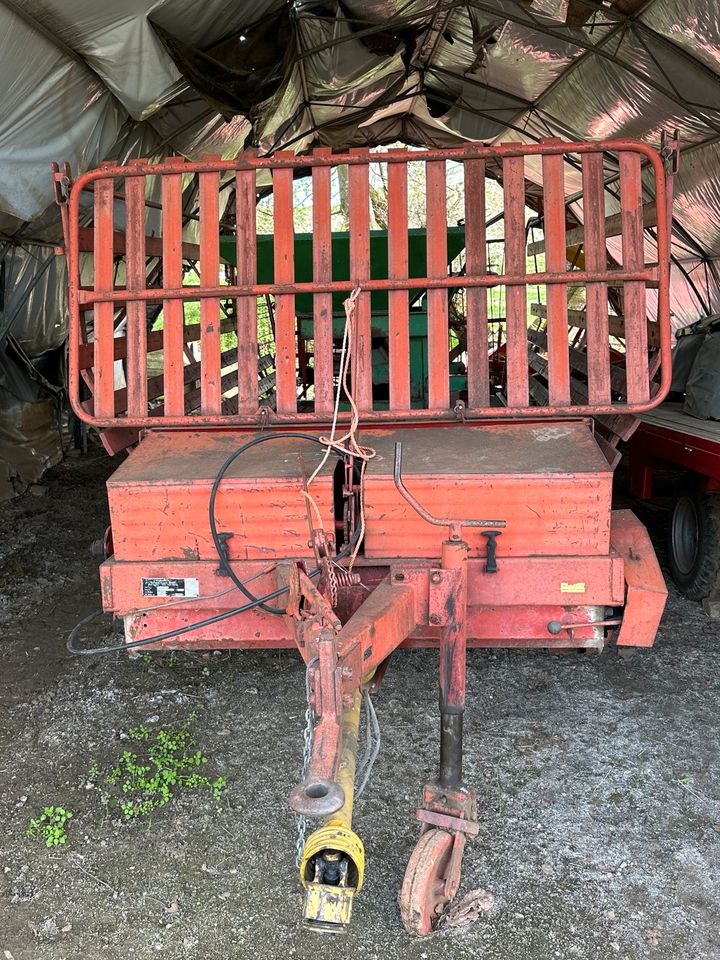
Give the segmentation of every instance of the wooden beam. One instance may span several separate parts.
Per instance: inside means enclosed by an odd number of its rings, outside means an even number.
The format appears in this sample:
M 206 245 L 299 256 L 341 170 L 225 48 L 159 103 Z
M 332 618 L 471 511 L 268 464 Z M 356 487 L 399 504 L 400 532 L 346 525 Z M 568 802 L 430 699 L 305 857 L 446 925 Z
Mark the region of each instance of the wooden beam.
M 94 364 L 94 343 L 78 345 L 79 369 L 91 369 Z M 163 349 L 164 330 L 150 331 L 147 335 L 147 352 L 150 353 Z M 114 360 L 123 360 L 127 358 L 127 338 L 123 336 L 113 338 Z M 201 324 L 188 324 L 183 329 L 183 339 L 184 343 L 199 341 L 201 328 Z M 235 322 L 233 318 L 223 318 L 220 325 L 220 333 L 235 332 Z
M 570 366 L 573 370 L 582 374 L 587 379 L 588 367 L 587 354 L 572 348 L 568 344 Z M 616 394 L 624 395 L 626 391 L 626 381 L 625 372 L 611 364 L 610 374 L 612 389 Z M 547 333 L 529 328 L 528 333 L 528 339 L 542 351 L 547 352 Z
M 609 334 L 622 340 L 625 336 L 625 324 L 623 316 L 608 315 L 608 322 Z M 568 314 L 569 326 L 586 330 L 587 317 L 584 311 L 569 309 Z M 658 322 L 648 321 L 648 346 L 655 348 L 660 348 L 660 332 Z M 547 319 L 547 308 L 545 304 L 531 304 L 531 311 L 532 315 L 542 319 Z
M 619 213 L 606 218 L 605 223 L 605 239 L 622 235 L 622 214 Z M 657 226 L 658 219 L 655 202 L 643 205 L 643 228 Z M 567 247 L 583 243 L 584 239 L 584 225 L 580 225 L 566 232 L 566 243 Z M 527 255 L 532 256 L 546 252 L 544 239 L 527 245 Z
M 80 252 L 93 252 L 94 246 L 94 227 L 78 227 L 78 248 Z M 163 244 L 162 237 L 145 236 L 145 253 L 147 257 L 158 258 L 163 258 Z M 182 255 L 184 259 L 196 261 L 200 260 L 201 245 L 184 241 L 182 245 Z M 124 256 L 126 252 L 126 234 L 122 231 L 113 231 L 113 251 L 115 256 Z

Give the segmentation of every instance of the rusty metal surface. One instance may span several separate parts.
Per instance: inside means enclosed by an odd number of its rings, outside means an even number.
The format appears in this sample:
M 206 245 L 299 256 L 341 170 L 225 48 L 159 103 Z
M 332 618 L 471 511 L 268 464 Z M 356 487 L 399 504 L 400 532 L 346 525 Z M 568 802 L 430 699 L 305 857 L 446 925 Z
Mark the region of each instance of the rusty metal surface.
M 661 401 L 669 386 L 668 233 L 663 165 L 657 152 L 642 143 L 621 140 L 584 143 L 501 144 L 490 148 L 474 143 L 446 150 L 369 152 L 363 148 L 334 156 L 322 149 L 305 158 L 283 153 L 268 158 L 246 153 L 233 160 L 136 162 L 126 167 L 105 167 L 82 175 L 71 190 L 68 245 L 70 320 L 70 395 L 78 417 L 101 427 L 198 424 L 257 423 L 261 413 L 249 382 L 250 350 L 239 352 L 240 372 L 220 377 L 219 299 L 238 300 L 238 334 L 247 341 L 254 297 L 271 293 L 276 299 L 277 407 L 271 416 L 272 423 L 324 421 L 329 412 L 327 384 L 320 389 L 315 410 L 297 411 L 294 295 L 313 293 L 321 369 L 328 373 L 328 293 L 363 289 L 357 302 L 353 378 L 357 403 L 364 420 L 441 419 L 449 415 L 447 291 L 462 285 L 469 293 L 469 418 L 516 418 L 540 414 L 602 413 L 647 410 Z M 562 305 L 569 284 L 589 284 L 596 292 L 613 283 L 626 288 L 625 322 L 633 337 L 627 348 L 633 360 L 626 402 L 611 402 L 599 385 L 588 404 L 568 403 L 563 341 L 564 308 L 552 317 L 548 344 L 551 378 L 549 403 L 532 407 L 528 395 L 526 292 L 529 285 L 548 284 L 550 304 Z M 613 150 L 620 160 L 620 202 L 624 214 L 622 265 L 610 271 L 598 257 L 591 269 L 567 270 L 560 252 L 564 234 L 563 157 L 570 153 L 588 162 Z M 397 196 L 403 197 L 409 163 L 426 166 L 428 252 L 425 278 L 409 278 L 401 241 L 392 254 L 388 279 L 369 278 L 368 172 L 370 163 L 388 163 Z M 447 275 L 445 252 L 445 165 L 449 160 L 468 164 L 469 186 L 477 185 L 486 158 L 501 162 L 505 173 L 506 265 L 503 275 L 492 275 L 487 268 L 482 230 L 469 228 L 466 272 L 462 278 Z M 427 288 L 429 345 L 428 408 L 408 411 L 404 377 L 394 386 L 390 410 L 374 408 L 369 324 L 370 290 L 389 290 L 390 366 L 395 371 L 405 363 L 407 289 Z M 249 179 L 257 170 L 271 172 L 276 207 L 274 283 L 257 284 L 252 261 L 244 253 L 235 284 L 219 285 L 217 200 L 219 177 L 232 173 L 241 187 L 237 192 L 236 222 L 246 224 L 254 217 L 254 198 Z M 183 244 L 173 187 L 163 189 L 163 251 L 171 260 L 160 287 L 147 284 L 142 178 L 159 176 L 163 182 L 182 175 L 198 177 L 200 194 L 201 284 L 179 287 L 176 250 Z M 322 248 L 327 233 L 329 197 L 323 172 L 342 163 L 349 166 L 351 279 L 331 280 Z M 317 188 L 313 218 L 319 233 L 312 283 L 293 280 L 292 172 L 298 167 L 313 168 Z M 507 407 L 489 407 L 483 354 L 486 337 L 484 290 L 505 285 L 507 300 Z M 177 304 L 200 300 L 201 322 L 200 407 L 179 412 L 176 376 L 181 364 Z M 541 157 L 546 181 L 544 205 L 547 226 L 548 270 L 526 272 L 523 165 Z M 144 303 L 162 302 L 171 320 L 164 343 L 170 404 L 148 407 Z M 79 262 L 80 196 L 87 187 L 96 193 L 95 257 L 98 262 L 92 289 L 81 286 Z M 125 180 L 127 286 L 116 287 L 111 269 L 114 229 L 112 195 L 115 181 Z M 660 390 L 649 400 L 649 371 L 645 335 L 645 289 L 655 285 L 661 341 Z M 115 305 L 128 308 L 127 391 L 113 391 L 110 380 L 112 315 Z M 658 217 L 656 262 L 646 263 L 642 251 L 641 162 L 655 180 Z M 80 359 L 87 335 L 84 310 L 94 309 L 98 334 L 91 368 Z M 388 213 L 394 241 L 407 232 L 408 209 L 395 200 Z M 588 350 L 596 360 L 604 355 L 602 324 L 588 323 Z M 585 220 L 586 236 L 600 230 L 601 204 L 589 202 Z M 233 386 L 239 389 L 238 413 L 222 413 L 221 399 Z M 485 220 L 482 191 L 473 191 L 472 220 Z M 81 378 L 98 394 L 87 408 L 78 396 Z M 588 190 L 598 192 L 597 180 L 588 177 Z
M 607 462 L 595 442 L 590 424 L 586 421 L 567 421 L 558 423 L 465 425 L 455 430 L 429 426 L 421 430 L 368 428 L 362 430 L 361 437 L 378 452 L 366 467 L 368 476 L 393 476 L 395 456 L 395 443 L 402 442 L 402 477 L 468 476 L 481 474 L 490 476 L 575 475 L 610 476 Z
M 613 512 L 611 539 L 613 547 L 624 560 L 624 574 L 627 590 L 623 622 L 617 638 L 617 645 L 651 646 L 655 639 L 667 598 L 667 588 L 647 531 L 634 514 L 627 509 Z
M 365 545 L 367 557 L 397 558 L 402 556 L 439 557 L 442 530 L 419 515 L 396 488 L 394 477 L 394 443 L 403 440 L 403 478 L 409 492 L 435 517 L 452 519 L 460 512 L 467 518 L 501 517 L 506 523 L 498 540 L 498 556 L 587 556 L 608 554 L 612 473 L 587 424 L 579 421 L 551 424 L 510 424 L 471 426 L 452 432 L 440 427 L 427 427 L 421 430 L 363 431 L 363 436 L 378 452 L 366 470 L 365 503 L 367 526 Z M 485 556 L 486 542 L 481 530 L 466 525 L 461 532 L 474 556 Z
M 107 482 L 116 557 L 123 560 L 218 559 L 209 529 L 208 502 L 213 481 L 225 460 L 243 441 L 233 434 L 197 431 L 188 433 L 154 432 L 147 436 Z M 230 560 L 297 557 L 312 558 L 303 485 L 305 477 L 321 462 L 322 448 L 311 443 L 279 439 L 270 444 L 262 443 L 248 450 L 230 466 L 217 496 L 216 511 L 218 530 L 234 532 L 227 544 Z M 331 457 L 313 484 L 313 495 L 327 529 L 334 530 L 332 474 L 336 458 Z

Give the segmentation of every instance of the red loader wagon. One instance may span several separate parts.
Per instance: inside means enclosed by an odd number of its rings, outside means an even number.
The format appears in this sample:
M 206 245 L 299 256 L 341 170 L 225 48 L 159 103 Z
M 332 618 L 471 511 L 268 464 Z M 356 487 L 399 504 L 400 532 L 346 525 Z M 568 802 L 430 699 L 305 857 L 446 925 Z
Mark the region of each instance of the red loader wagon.
M 141 439 L 107 483 L 111 523 L 101 577 L 103 608 L 124 621 L 126 643 L 165 649 L 297 648 L 306 665 L 308 720 L 304 779 L 290 791 L 290 806 L 300 816 L 319 820 L 298 857 L 308 925 L 334 931 L 346 925 L 364 874 L 364 848 L 352 825 L 358 726 L 364 697 L 371 728 L 375 721 L 372 699 L 395 649 L 430 646 L 439 648 L 439 773 L 422 791 L 419 839 L 406 870 L 399 902 L 407 931 L 426 935 L 458 890 L 465 842 L 479 832 L 475 791 L 462 780 L 466 649 L 485 646 L 600 650 L 612 637 L 618 645 L 652 645 L 667 593 L 647 532 L 629 510 L 612 510 L 612 470 L 594 420 L 648 411 L 664 399 L 670 375 L 668 220 L 664 160 L 644 143 L 620 142 L 476 145 L 440 150 L 257 155 L 192 163 L 176 159 L 95 169 L 71 183 L 67 170 L 54 172 L 66 227 L 70 310 L 70 391 L 74 412 L 116 448 Z M 427 404 L 410 403 L 408 338 L 410 291 L 423 290 L 427 316 Z M 350 276 L 334 276 L 331 255 L 331 170 L 348 166 Z M 580 403 L 570 391 L 567 288 L 581 286 L 586 295 L 586 391 Z M 312 281 L 296 279 L 292 178 L 302 171 L 312 181 Z M 408 169 L 423 171 L 427 203 L 425 276 L 408 271 Z M 370 170 L 380 164 L 387 178 L 388 269 L 379 277 L 370 270 Z M 464 176 L 465 264 L 460 277 L 448 271 L 446 177 L 449 163 Z M 544 270 L 527 271 L 525 230 L 526 164 L 542 187 L 546 257 Z M 487 268 L 485 175 L 501 178 L 504 188 L 504 265 L 500 274 Z M 607 287 L 623 290 L 627 364 L 623 390 L 611 389 Z M 581 182 L 585 241 L 583 270 L 566 264 L 565 171 Z M 271 189 L 274 208 L 274 276 L 270 284 L 256 279 L 256 201 Z M 272 303 L 276 384 L 270 400 L 258 392 L 258 298 Z M 451 393 L 449 301 L 459 288 L 465 301 L 466 391 Z M 311 295 L 313 390 L 298 397 L 296 298 Z M 488 299 L 492 290 L 505 292 L 503 383 L 493 381 L 488 366 Z M 386 292 L 389 397 L 378 397 L 372 360 L 376 339 L 372 296 Z M 605 242 L 605 179 L 610 173 L 622 214 L 623 262 L 609 266 Z M 220 278 L 219 198 L 228 192 L 236 239 L 236 267 L 223 284 Z M 541 349 L 528 335 L 527 288 L 546 288 L 547 326 Z M 643 188 L 656 197 L 658 262 L 646 264 L 643 249 Z M 656 290 L 660 352 L 649 360 L 646 288 Z M 339 338 L 332 325 L 332 297 L 345 298 L 345 324 Z M 544 395 L 530 389 L 538 349 L 545 362 Z M 199 260 L 199 286 L 183 285 L 183 261 Z M 230 359 L 221 339 L 229 316 L 238 341 Z M 162 308 L 163 332 L 148 331 L 149 310 Z M 188 326 L 186 306 L 199 301 L 199 322 Z M 189 241 L 188 227 L 198 223 L 199 246 Z M 198 197 L 198 212 L 189 214 L 188 196 Z M 149 362 L 162 351 L 161 373 Z

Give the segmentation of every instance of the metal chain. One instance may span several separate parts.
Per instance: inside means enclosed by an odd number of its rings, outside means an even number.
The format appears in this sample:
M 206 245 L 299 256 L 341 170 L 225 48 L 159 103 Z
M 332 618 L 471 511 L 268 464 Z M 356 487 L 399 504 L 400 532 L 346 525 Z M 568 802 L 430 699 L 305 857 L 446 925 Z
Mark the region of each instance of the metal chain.
M 315 656 L 306 664 L 306 676 L 305 680 L 307 705 L 305 713 L 305 726 L 303 736 L 304 740 L 301 782 L 305 781 L 307 775 L 311 754 L 314 730 L 314 712 L 310 704 L 310 668 L 319 659 Z M 304 849 L 307 826 L 307 817 L 301 815 L 296 817 L 297 825 L 296 852 L 296 865 L 299 869 L 301 863 Z

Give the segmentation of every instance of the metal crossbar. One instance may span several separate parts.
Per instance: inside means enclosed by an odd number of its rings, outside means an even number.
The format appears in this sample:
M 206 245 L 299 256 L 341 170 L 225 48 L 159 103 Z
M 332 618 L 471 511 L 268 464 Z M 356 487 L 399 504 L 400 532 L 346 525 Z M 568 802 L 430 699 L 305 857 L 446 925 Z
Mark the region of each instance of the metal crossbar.
M 70 396 L 78 417 L 101 428 L 306 422 L 326 423 L 331 416 L 336 372 L 332 297 L 361 288 L 355 310 L 352 387 L 359 412 L 365 421 L 438 420 L 456 417 L 459 408 L 466 420 L 642 412 L 662 402 L 670 381 L 669 272 L 669 228 L 663 163 L 656 150 L 632 140 L 591 143 L 468 145 L 452 149 L 331 152 L 323 147 L 306 156 L 244 154 L 231 161 L 209 159 L 191 164 L 175 157 L 155 165 L 140 160 L 128 166 L 105 166 L 82 175 L 70 188 L 66 217 L 70 321 Z M 530 381 L 528 288 L 546 288 L 546 403 L 538 403 Z M 449 273 L 446 176 L 448 162 L 460 164 L 464 181 L 465 263 L 461 275 Z M 546 266 L 528 271 L 525 162 L 540 157 Z M 583 187 L 584 259 L 581 269 L 566 260 L 565 162 L 569 155 L 580 169 Z M 414 276 L 409 261 L 408 169 L 415 164 L 424 168 L 426 204 L 424 276 Z M 331 173 L 340 164 L 348 167 L 349 270 L 345 276 L 334 276 Z M 310 175 L 312 186 L 312 278 L 298 279 L 293 183 L 298 170 Z M 371 263 L 370 172 L 372 164 L 387 165 L 387 266 L 379 276 Z M 571 397 L 568 288 L 585 288 L 583 348 L 586 354 L 587 403 Z M 271 178 L 274 223 L 272 278 L 259 279 L 256 227 L 257 174 Z M 488 269 L 485 187 L 490 172 L 503 182 L 504 265 L 498 274 Z M 619 172 L 623 262 L 608 266 L 605 231 L 604 164 L 609 158 Z M 410 329 L 419 290 L 426 322 L 427 382 L 423 407 L 411 402 Z M 275 348 L 274 403 L 269 405 L 259 389 L 258 298 L 271 302 Z M 449 298 L 460 289 L 465 297 L 465 389 L 451 390 Z M 626 359 L 623 390 L 613 389 L 607 288 L 622 290 Z M 234 186 L 235 258 L 228 284 L 220 283 L 220 187 Z M 498 385 L 492 376 L 489 294 L 504 289 L 503 383 Z M 311 297 L 312 391 L 299 389 L 298 356 L 308 345 L 299 341 L 298 299 Z M 644 250 L 643 190 L 655 191 L 657 262 L 647 263 Z M 193 181 L 199 205 L 199 246 L 183 242 L 183 198 Z M 646 290 L 656 287 L 660 363 L 650 363 Z M 146 196 L 160 179 L 161 238 L 146 236 Z M 380 337 L 387 353 L 387 394 L 379 398 L 372 355 Z M 92 251 L 80 222 L 88 190 L 93 197 Z M 184 285 L 184 260 L 199 258 L 199 286 Z M 386 293 L 386 326 L 378 335 L 373 296 Z M 148 355 L 162 350 L 162 373 L 148 369 Z M 163 331 L 151 331 L 148 317 L 162 308 Z M 237 350 L 223 349 L 223 329 L 237 336 Z M 191 301 L 199 304 L 199 322 L 188 322 L 186 308 Z M 223 319 L 221 304 L 234 306 L 230 321 Z M 117 387 L 117 369 L 121 366 L 126 386 Z M 659 368 L 659 390 L 650 380 Z

